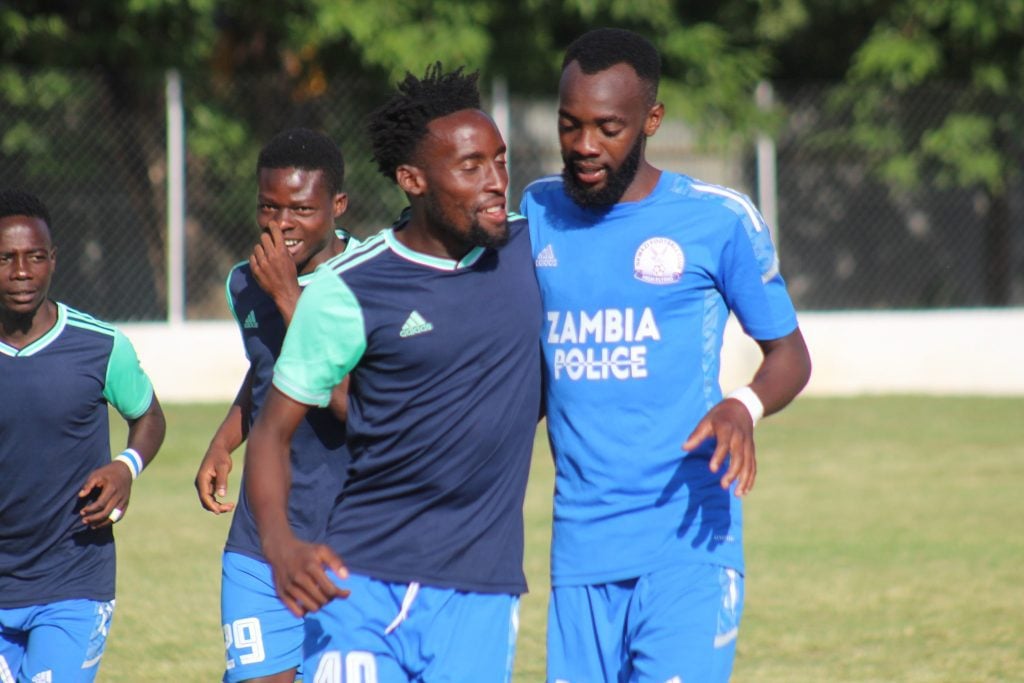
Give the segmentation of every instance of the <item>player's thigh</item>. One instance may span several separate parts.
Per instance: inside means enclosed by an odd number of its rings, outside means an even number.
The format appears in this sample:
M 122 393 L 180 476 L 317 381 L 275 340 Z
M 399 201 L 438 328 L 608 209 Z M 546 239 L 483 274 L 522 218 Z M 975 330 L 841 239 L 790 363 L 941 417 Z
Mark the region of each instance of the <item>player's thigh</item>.
M 222 564 L 221 610 L 226 659 L 224 681 L 235 683 L 296 669 L 301 674 L 302 646 L 304 635 L 303 620 L 292 615 L 278 597 L 274 588 L 271 569 L 267 564 L 237 553 L 224 553 Z
M 26 625 L 28 629 L 28 641 L 21 667 L 21 680 L 48 680 L 72 683 L 89 683 L 95 679 L 106 644 L 114 609 L 114 601 L 67 600 L 36 607 Z
M 401 663 L 407 649 L 401 636 L 386 631 L 400 609 L 405 587 L 378 581 L 362 575 L 351 573 L 347 579 L 339 579 L 331 574 L 332 580 L 341 588 L 351 592 L 347 598 L 333 600 L 315 612 L 305 616 L 304 662 L 305 680 L 309 683 L 347 683 L 354 681 L 361 683 L 406 683 L 410 679 Z
M 519 595 L 470 593 L 441 589 L 424 588 L 411 608 L 409 618 L 397 629 L 411 628 L 420 630 L 423 646 L 423 656 L 421 680 L 425 683 L 460 683 L 464 681 L 478 681 L 482 683 L 506 683 L 511 680 L 519 620 Z
M 631 683 L 663 683 L 667 681 L 699 681 L 712 683 L 728 681 L 732 670 L 744 595 L 743 576 L 735 570 L 717 565 L 699 564 L 680 566 L 651 573 L 640 579 L 630 614 L 629 648 L 632 666 Z
M 28 643 L 28 632 L 23 628 L 31 608 L 16 608 L 14 609 L 0 609 L 0 682 L 15 681 Z
M 628 652 L 626 640 L 627 619 L 637 580 L 633 580 L 594 585 L 553 587 L 549 602 L 547 637 L 547 680 L 551 683 L 583 683 L 591 681 L 606 681 L 611 683 L 626 680 L 629 672 Z

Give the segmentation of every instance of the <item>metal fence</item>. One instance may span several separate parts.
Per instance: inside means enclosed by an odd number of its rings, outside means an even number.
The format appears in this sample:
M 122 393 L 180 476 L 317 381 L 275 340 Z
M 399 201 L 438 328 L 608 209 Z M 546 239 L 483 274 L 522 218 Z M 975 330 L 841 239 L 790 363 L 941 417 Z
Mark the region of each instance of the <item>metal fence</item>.
M 996 202 L 982 192 L 941 188 L 931 183 L 912 193 L 894 193 L 877 179 L 870 164 L 822 145 L 817 133 L 844 124 L 825 104 L 823 85 L 777 88 L 779 102 L 788 110 L 788 124 L 776 141 L 778 238 L 783 270 L 799 308 L 816 310 L 1024 305 L 1024 188 L 1016 179 L 1003 199 Z M 20 186 L 38 193 L 51 209 L 58 260 L 53 295 L 106 319 L 127 321 L 169 318 L 167 117 L 164 74 L 134 80 L 130 87 L 89 71 L 4 72 L 0 86 L 0 186 Z M 376 171 L 364 133 L 367 113 L 389 95 L 389 84 L 352 77 L 301 89 L 281 77 L 247 76 L 226 81 L 183 82 L 185 125 L 184 317 L 195 320 L 227 317 L 222 282 L 231 265 L 247 256 L 257 235 L 255 220 L 255 161 L 261 144 L 282 128 L 301 125 L 322 129 L 337 140 L 346 157 L 346 187 L 351 202 L 339 225 L 364 236 L 389 223 L 405 203 L 398 189 Z M 512 207 L 531 178 L 559 169 L 553 104 L 513 98 L 499 106 L 510 149 Z M 753 148 L 712 158 L 700 153 L 688 128 L 669 121 L 652 141 L 650 154 L 660 166 L 737 186 L 756 197 L 757 177 Z M 920 99 L 918 119 L 923 126 L 943 108 Z
M 945 169 L 935 164 L 920 164 L 923 181 L 914 189 L 901 190 L 880 181 L 879 167 L 887 161 L 885 157 L 870 159 L 834 144 L 835 133 L 852 125 L 850 107 L 830 104 L 826 87 L 820 84 L 775 85 L 779 100 L 787 113 L 787 124 L 776 143 L 779 244 L 784 275 L 800 308 L 822 310 L 847 309 L 940 308 L 1024 305 L 1024 184 L 1019 172 L 1024 155 L 1019 139 L 1007 140 L 1005 154 L 1016 161 L 1005 174 L 1006 193 L 993 196 L 980 187 L 962 189 L 944 179 Z M 955 105 L 961 111 L 981 112 L 1006 103 L 962 101 L 965 93 L 956 87 L 934 87 L 907 93 L 892 114 L 905 139 L 918 139 L 924 130 L 939 126 Z

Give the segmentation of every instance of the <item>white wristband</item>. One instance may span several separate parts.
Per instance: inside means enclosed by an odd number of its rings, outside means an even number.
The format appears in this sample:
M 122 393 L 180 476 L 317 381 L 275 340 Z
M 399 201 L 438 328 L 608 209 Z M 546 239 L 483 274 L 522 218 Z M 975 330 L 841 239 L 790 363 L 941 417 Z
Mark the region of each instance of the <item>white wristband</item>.
M 755 392 L 748 386 L 744 386 L 735 390 L 726 396 L 726 398 L 736 399 L 744 405 L 750 414 L 754 425 L 764 416 L 764 408 L 763 404 Z
M 120 461 L 127 465 L 132 477 L 133 481 L 140 475 L 144 465 L 143 459 L 137 451 L 131 448 L 127 448 L 114 458 L 114 461 Z

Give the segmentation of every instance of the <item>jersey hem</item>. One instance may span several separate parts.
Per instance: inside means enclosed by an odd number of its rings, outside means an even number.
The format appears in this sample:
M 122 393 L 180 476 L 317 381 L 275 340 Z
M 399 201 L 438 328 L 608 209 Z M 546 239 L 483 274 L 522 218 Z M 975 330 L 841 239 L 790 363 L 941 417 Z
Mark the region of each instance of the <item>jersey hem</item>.
M 346 563 L 346 568 L 351 572 L 363 575 L 378 581 L 401 584 L 416 582 L 422 585 L 437 588 L 450 589 L 466 593 L 501 594 L 521 595 L 528 592 L 528 587 L 525 582 L 485 584 L 465 581 L 449 580 L 420 575 L 406 574 L 398 572 L 378 571 L 362 565 Z
M 108 602 L 115 599 L 114 591 L 87 595 L 79 594 L 58 595 L 41 599 L 34 599 L 28 598 L 23 600 L 7 601 L 0 601 L 0 609 L 18 609 L 28 607 L 40 606 L 73 600 L 85 600 L 99 602 Z
M 615 569 L 599 572 L 576 573 L 572 572 L 551 573 L 551 587 L 558 587 L 605 584 L 632 579 L 676 565 L 709 565 L 729 567 L 735 570 L 741 574 L 745 574 L 745 563 L 742 557 L 735 563 L 728 558 L 711 555 L 697 555 L 689 554 L 678 557 L 672 557 L 658 561 L 647 561 L 627 568 Z

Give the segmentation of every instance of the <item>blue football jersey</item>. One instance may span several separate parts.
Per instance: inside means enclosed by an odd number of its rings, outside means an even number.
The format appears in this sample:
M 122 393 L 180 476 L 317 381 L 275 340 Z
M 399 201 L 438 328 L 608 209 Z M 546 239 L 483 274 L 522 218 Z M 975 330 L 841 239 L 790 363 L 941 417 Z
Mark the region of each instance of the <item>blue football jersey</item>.
M 659 567 L 684 562 L 710 562 L 742 569 L 741 505 L 707 466 L 715 445 L 711 441 L 686 454 L 680 446 L 706 412 L 721 399 L 719 363 L 725 325 L 731 311 L 752 338 L 766 340 L 784 337 L 796 328 L 795 312 L 785 288 L 768 228 L 750 201 L 737 192 L 665 171 L 654 190 L 642 201 L 621 203 L 601 212 L 581 209 L 565 195 L 560 177 L 541 178 L 526 189 L 521 211 L 529 220 L 534 262 L 543 300 L 545 323 L 541 339 L 544 353 L 549 437 L 557 466 L 551 575 L 555 585 L 593 584 L 635 577 Z
M 522 568 L 523 534 L 522 505 L 540 403 L 540 303 L 525 222 L 510 221 L 510 242 L 500 249 L 473 248 L 460 262 L 419 254 L 405 247 L 390 228 L 323 265 L 303 292 L 275 370 L 274 385 L 295 400 L 311 405 L 325 405 L 332 385 L 350 373 L 350 395 L 347 427 L 352 461 L 348 477 L 329 522 L 328 542 L 353 571 L 384 581 L 423 584 L 474 592 L 519 593 L 526 589 Z
M 288 502 L 288 517 L 294 533 L 304 541 L 319 542 L 324 539 L 328 515 L 335 497 L 339 494 L 348 461 L 348 451 L 345 444 L 345 427 L 329 409 L 317 408 L 309 411 L 291 440 L 291 486 Z M 227 279 L 227 299 L 240 331 L 252 374 L 252 409 L 249 428 L 254 423 L 263 405 L 273 377 L 273 368 L 282 346 L 286 329 L 284 321 L 273 300 L 254 279 L 248 261 L 234 266 Z M 257 527 L 245 493 L 245 474 L 243 470 L 237 507 L 234 513 L 225 549 L 264 561 Z M 313 278 L 314 272 L 299 276 L 299 284 L 302 288 Z
M 113 405 L 126 420 L 141 417 L 151 405 L 154 391 L 129 340 L 117 328 L 58 302 L 56 324 L 45 335 L 20 350 L 0 342 L 0 442 L 0 570 L 0 608 L 13 608 L 76 599 L 107 601 L 114 599 L 115 557 L 112 526 L 92 530 L 83 524 L 79 512 L 88 500 L 77 497 L 90 472 L 111 462 L 108 405 Z

